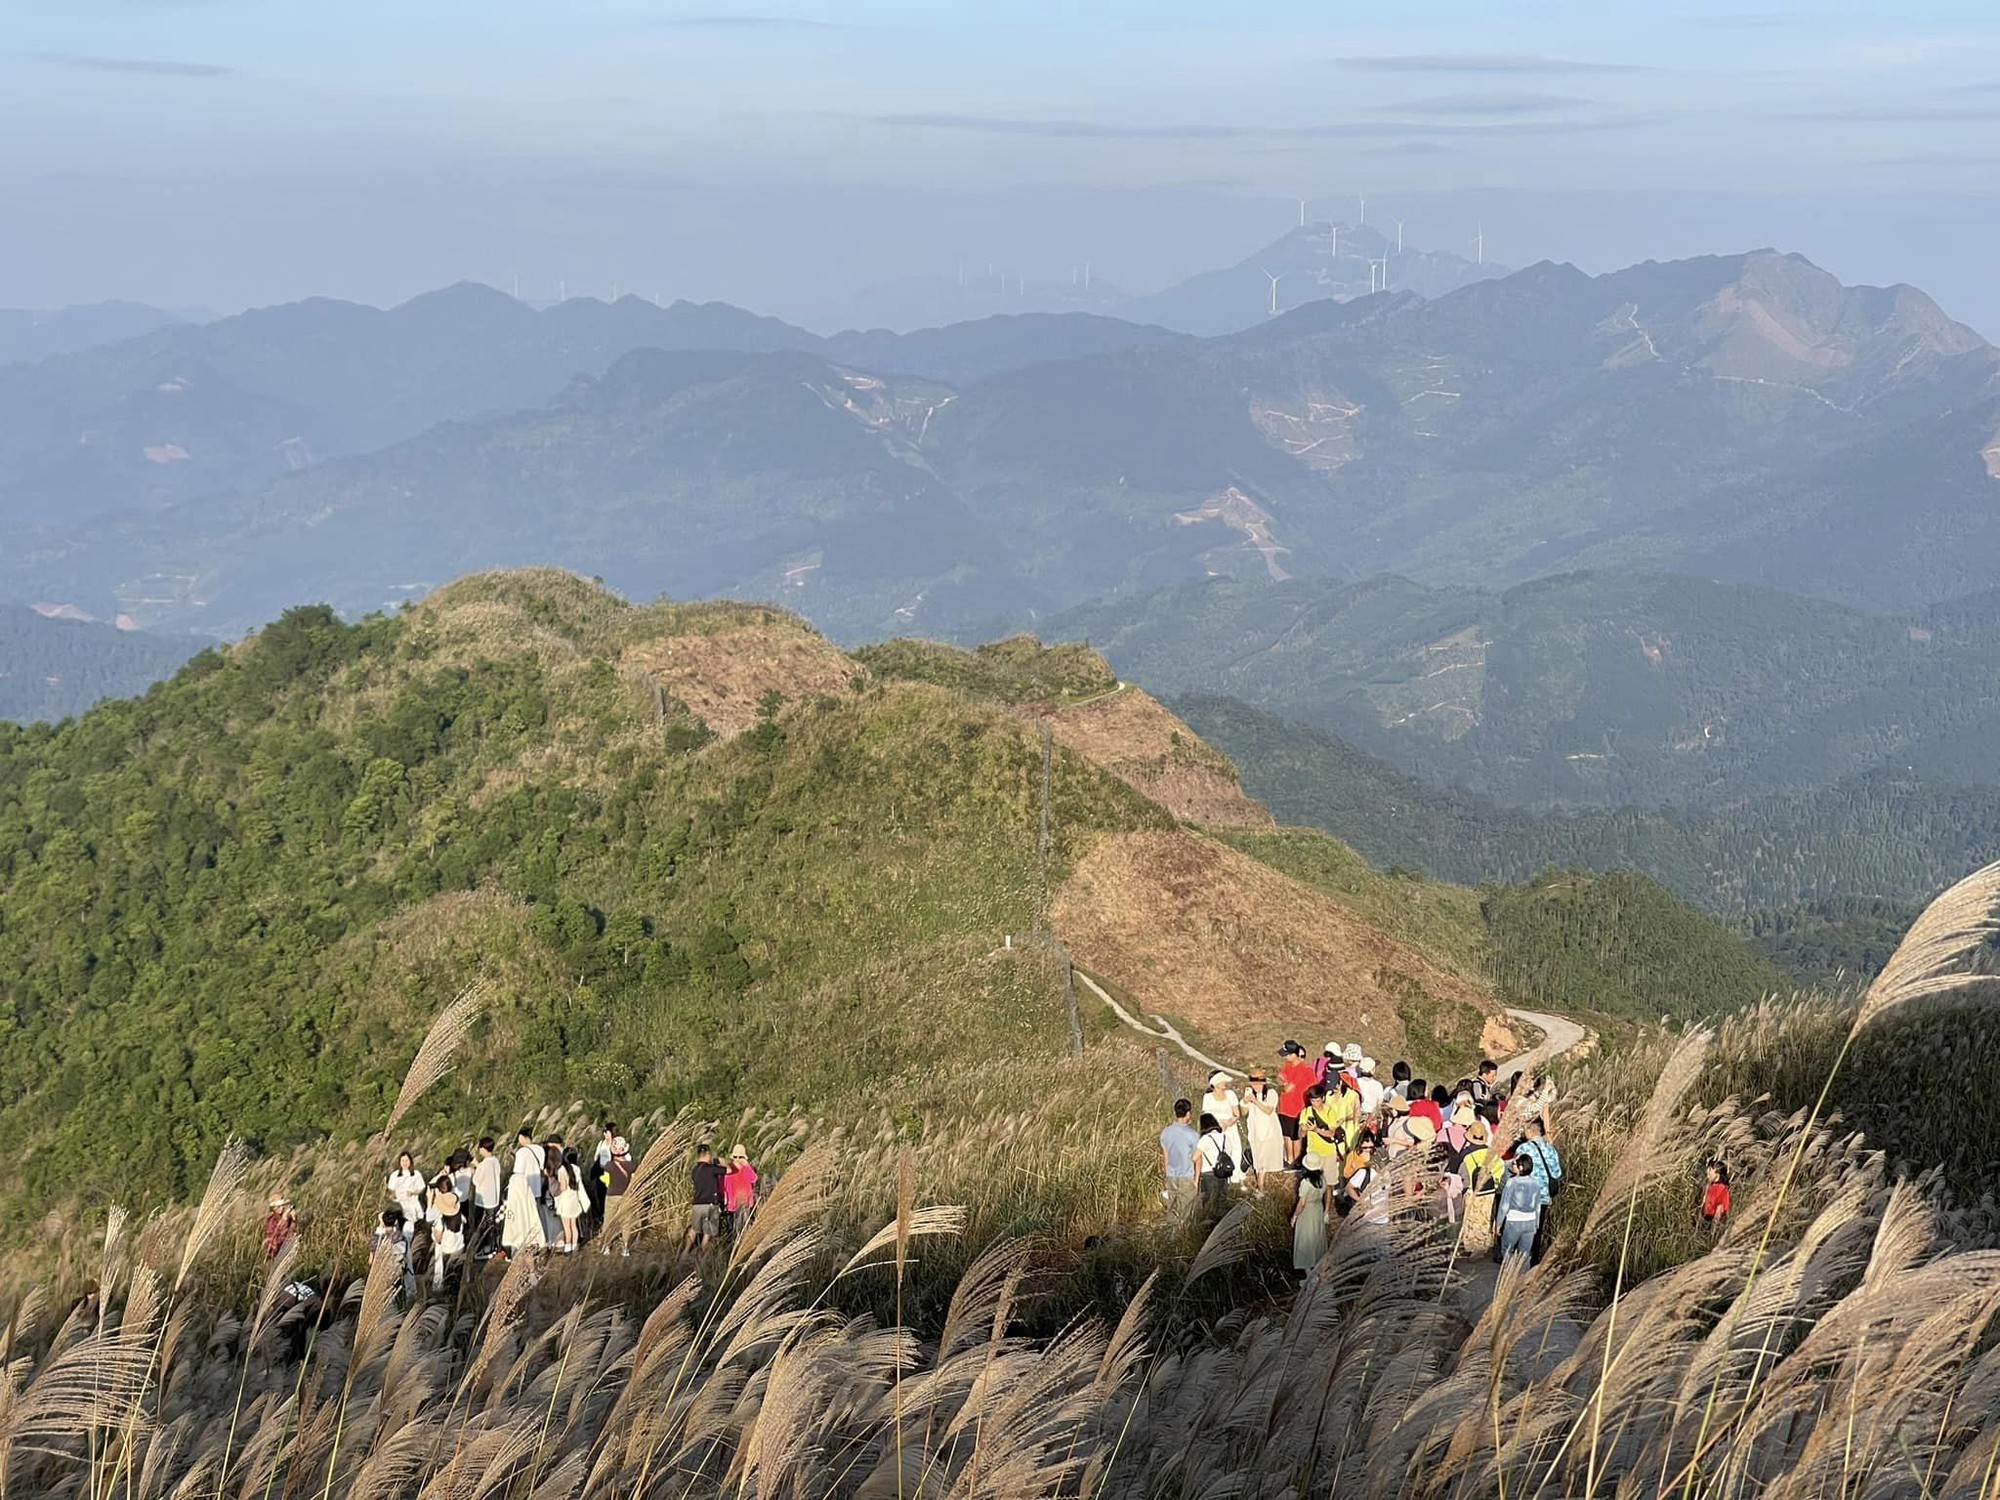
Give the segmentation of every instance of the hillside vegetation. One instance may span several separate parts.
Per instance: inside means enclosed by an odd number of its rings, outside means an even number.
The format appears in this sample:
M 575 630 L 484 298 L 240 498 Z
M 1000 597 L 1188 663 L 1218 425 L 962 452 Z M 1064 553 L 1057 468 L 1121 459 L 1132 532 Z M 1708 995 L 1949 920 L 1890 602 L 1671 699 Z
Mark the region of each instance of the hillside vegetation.
M 1506 970 L 1495 957 L 1584 939 L 1602 956 L 1608 928 L 1657 910 L 1627 902 L 1578 932 L 1542 906 L 1496 924 L 1458 892 L 1366 872 L 1329 839 L 1273 832 L 1224 759 L 1145 694 L 1115 685 L 1094 653 L 1015 640 L 978 654 L 912 646 L 850 659 L 786 613 L 736 604 L 630 606 L 574 576 L 543 570 L 469 577 L 400 614 L 344 624 L 323 608 L 298 608 L 238 647 L 203 653 L 171 681 L 58 726 L 9 727 L 0 738 L 0 1127 L 23 1145 L 21 1188 L 43 1197 L 105 1186 L 148 1199 L 186 1192 L 231 1133 L 270 1153 L 354 1131 L 385 1113 L 405 1057 L 444 1001 L 478 981 L 490 1000 L 467 1062 L 426 1108 L 505 1129 L 516 1112 L 577 1099 L 598 1108 L 925 1110 L 958 1092 L 963 1069 L 1052 1063 L 1071 1048 L 1060 972 L 1027 936 L 1045 918 L 1087 972 L 1236 1061 L 1256 1060 L 1300 1030 L 1359 1040 L 1377 1055 L 1466 1067 L 1498 1001 L 1567 1006 L 1587 987 L 1562 963 Z M 1724 1003 L 1722 988 L 1674 1011 Z
M 1227 696 L 1283 718 L 1327 729 L 1419 778 L 1488 795 L 1504 805 L 1540 808 L 1719 807 L 1778 792 L 1810 791 L 1883 770 L 1951 785 L 2000 786 L 2000 691 L 1990 665 L 2000 647 L 2000 617 L 1986 600 L 1931 612 L 1880 615 L 1766 589 L 1667 574 L 1562 574 L 1502 591 L 1421 586 L 1394 576 L 1358 582 L 1300 579 L 1274 584 L 1213 579 L 1076 611 L 1048 623 L 1051 637 L 1091 640 L 1120 671 L 1167 695 Z
M 542 571 L 469 577 L 400 615 L 344 624 L 323 608 L 299 608 L 234 649 L 204 652 L 172 681 L 59 726 L 8 727 L 0 741 L 0 988 L 8 1046 L 0 1057 L 0 1125 L 24 1145 L 24 1189 L 43 1196 L 108 1184 L 144 1198 L 185 1192 L 231 1133 L 273 1152 L 380 1117 L 400 1083 L 395 1068 L 444 1001 L 479 979 L 491 997 L 470 1061 L 432 1103 L 438 1117 L 500 1115 L 573 1098 L 671 1108 L 684 1103 L 916 1108 L 954 1089 L 957 1066 L 1063 1055 L 1069 1043 L 1059 979 L 1029 947 L 1004 950 L 1061 891 L 1063 921 L 1086 933 L 1122 919 L 1109 893 L 1072 875 L 1138 836 L 1212 847 L 1117 775 L 1056 741 L 1048 767 L 1047 857 L 1042 850 L 1043 744 L 1031 711 L 998 701 L 1031 681 L 1058 712 L 1066 684 L 1094 688 L 1102 660 L 1015 644 L 953 666 L 975 695 L 869 670 L 784 613 L 733 604 L 632 607 L 571 575 Z M 1251 908 L 1275 890 L 1263 940 L 1288 952 L 1316 896 L 1248 861 L 1225 868 L 1210 894 Z M 1339 1015 L 1246 979 L 1219 1040 L 1262 1039 L 1291 1008 L 1330 1026 Z M 1105 980 L 1145 995 L 1154 948 L 1144 929 L 1118 954 L 1093 954 Z M 1338 912 L 1383 973 L 1429 974 L 1428 958 Z M 1168 985 L 1145 1003 L 1173 1014 L 1194 1002 Z M 1374 1021 L 1385 1053 L 1401 1031 L 1392 1008 Z M 979 691 L 978 670 L 997 670 L 1009 693 Z M 1475 1010 L 1490 1003 L 1469 981 L 1451 979 Z M 1190 736 L 1184 753 L 1228 769 Z
M 1920 900 L 2000 849 L 2000 789 L 1960 788 L 1884 771 L 1805 791 L 1775 793 L 1712 810 L 1633 807 L 1563 813 L 1506 808 L 1483 796 L 1418 780 L 1328 731 L 1287 721 L 1227 699 L 1187 696 L 1172 704 L 1197 732 L 1241 766 L 1249 793 L 1269 805 L 1281 822 L 1322 829 L 1349 843 L 1376 866 L 1406 866 L 1435 879 L 1471 884 L 1528 880 L 1547 866 L 1640 870 L 1704 912 L 1742 924 L 1755 912 L 1782 913 L 1804 903 L 1886 900 L 1901 905 Z
M 464 1094 L 504 1116 L 546 1100 L 883 1098 L 921 1086 L 945 1015 L 963 1055 L 1060 1045 L 1062 1015 L 1034 966 L 988 961 L 1002 934 L 1030 928 L 1036 903 L 1040 745 L 1019 721 L 925 685 L 888 682 L 797 698 L 755 664 L 818 641 L 789 617 L 733 605 L 634 609 L 564 574 L 473 577 L 400 617 L 342 624 L 323 609 L 298 609 L 238 648 L 203 654 L 172 682 L 58 728 L 10 729 L 0 744 L 0 984 L 9 1044 L 0 1058 L 0 1120 L 24 1145 L 25 1187 L 43 1194 L 112 1174 L 142 1195 L 185 1189 L 227 1133 L 273 1148 L 379 1115 L 400 1082 L 391 1068 L 443 1001 L 483 973 L 496 997 Z M 1170 827 L 1167 814 L 1075 757 L 1059 753 L 1050 786 L 1056 874 L 1095 833 Z M 682 696 L 715 698 L 722 659 L 742 681 L 733 707 L 752 727 L 725 737 L 689 711 Z M 633 666 L 674 641 L 689 647 L 656 672 Z
M 0 606 L 0 721 L 26 722 L 60 719 L 79 712 L 104 698 L 135 695 L 169 674 L 196 652 L 197 643 L 117 629 L 107 624 L 45 616 L 27 607 Z

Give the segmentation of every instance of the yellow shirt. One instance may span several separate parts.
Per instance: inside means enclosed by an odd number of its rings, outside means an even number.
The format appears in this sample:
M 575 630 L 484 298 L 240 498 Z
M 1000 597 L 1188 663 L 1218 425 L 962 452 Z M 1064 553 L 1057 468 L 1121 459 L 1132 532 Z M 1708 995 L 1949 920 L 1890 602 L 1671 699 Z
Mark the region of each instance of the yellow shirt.
M 1323 1103 L 1307 1106 L 1301 1117 L 1300 1127 L 1304 1146 L 1304 1159 L 1309 1166 L 1319 1169 L 1339 1162 L 1343 1149 L 1341 1139 L 1342 1123 L 1337 1110 Z

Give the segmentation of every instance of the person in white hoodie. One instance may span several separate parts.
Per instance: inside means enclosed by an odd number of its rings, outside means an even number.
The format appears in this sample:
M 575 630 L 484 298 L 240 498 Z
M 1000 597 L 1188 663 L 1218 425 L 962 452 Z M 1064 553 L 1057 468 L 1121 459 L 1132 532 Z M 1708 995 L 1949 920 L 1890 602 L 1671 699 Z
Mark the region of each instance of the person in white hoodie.
M 503 1203 L 503 1171 L 501 1162 L 495 1153 L 495 1142 L 491 1136 L 484 1136 L 477 1143 L 475 1163 L 472 1170 L 468 1230 L 471 1246 L 477 1258 L 484 1259 L 492 1253 L 491 1225 Z
M 1374 1058 L 1364 1056 L 1358 1064 L 1357 1087 L 1360 1097 L 1360 1109 L 1364 1123 L 1373 1123 L 1378 1116 L 1383 1102 L 1385 1092 L 1384 1085 L 1375 1077 L 1376 1063 Z

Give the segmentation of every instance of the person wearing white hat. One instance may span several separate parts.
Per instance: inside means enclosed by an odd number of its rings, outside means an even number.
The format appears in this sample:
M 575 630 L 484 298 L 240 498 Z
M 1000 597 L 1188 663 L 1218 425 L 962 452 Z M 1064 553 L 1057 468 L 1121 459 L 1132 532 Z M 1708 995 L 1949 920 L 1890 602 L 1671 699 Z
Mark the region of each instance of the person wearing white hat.
M 1223 1137 L 1226 1151 L 1234 1164 L 1237 1175 L 1243 1174 L 1246 1168 L 1240 1124 L 1243 1110 L 1239 1097 L 1230 1085 L 1231 1077 L 1226 1071 L 1218 1070 L 1210 1074 L 1208 1091 L 1196 1105 L 1197 1113 L 1211 1115 Z
M 1359 1060 L 1357 1072 L 1357 1087 L 1360 1097 L 1360 1109 L 1363 1120 L 1372 1123 L 1378 1118 L 1385 1091 L 1383 1084 L 1375 1077 L 1376 1062 L 1373 1058 L 1364 1056 Z

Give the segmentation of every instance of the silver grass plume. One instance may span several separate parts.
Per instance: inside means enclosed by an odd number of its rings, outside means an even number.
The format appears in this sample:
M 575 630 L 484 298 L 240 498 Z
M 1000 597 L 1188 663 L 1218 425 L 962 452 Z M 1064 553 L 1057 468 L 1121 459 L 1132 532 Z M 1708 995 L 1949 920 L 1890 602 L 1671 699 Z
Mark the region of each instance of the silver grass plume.
M 450 1070 L 460 1047 L 483 1007 L 486 995 L 484 978 L 476 981 L 439 1012 L 406 1073 L 404 1082 L 381 1134 L 390 1135 L 420 1097 Z
M 1938 995 L 1992 979 L 1965 973 L 1965 962 L 1972 951 L 2000 931 L 2000 860 L 1971 873 L 1937 897 L 1918 917 L 1864 996 L 1850 1035 L 1855 1035 L 1884 1013 L 1913 1001 Z
M 240 1139 L 230 1137 L 221 1149 L 187 1235 L 173 1289 L 179 1291 L 202 1250 L 225 1220 L 241 1187 L 250 1162 L 250 1151 Z

